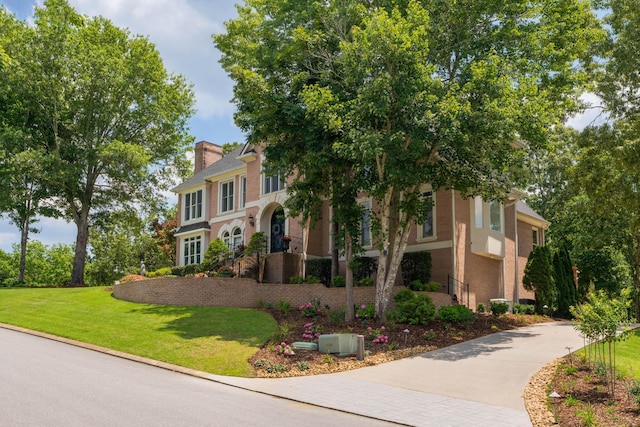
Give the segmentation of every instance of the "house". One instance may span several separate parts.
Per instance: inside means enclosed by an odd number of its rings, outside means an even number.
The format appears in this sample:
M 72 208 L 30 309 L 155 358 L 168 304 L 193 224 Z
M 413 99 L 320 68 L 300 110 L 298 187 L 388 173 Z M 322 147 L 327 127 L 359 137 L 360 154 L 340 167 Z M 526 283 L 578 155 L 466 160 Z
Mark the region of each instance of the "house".
M 288 217 L 283 206 L 286 199 L 285 183 L 282 177 L 264 174 L 261 166 L 263 158 L 260 147 L 247 144 L 224 156 L 221 147 L 203 140 L 195 145 L 195 168 L 193 177 L 171 190 L 178 195 L 179 227 L 176 231 L 178 265 L 201 263 L 209 241 L 219 237 L 228 245 L 231 255 L 239 244 L 247 243 L 255 231 L 264 231 L 268 238 L 270 255 L 267 279 L 273 282 L 282 282 L 293 275 L 283 264 L 298 265 L 302 254 L 308 257 L 330 257 L 330 204 L 325 202 L 320 220 L 312 230 L 305 230 L 296 218 Z M 520 200 L 524 194 L 514 191 L 504 203 L 483 201 L 480 197 L 465 199 L 458 192 L 451 190 L 432 191 L 429 186 L 424 186 L 424 196 L 433 199 L 432 211 L 427 221 L 414 227 L 407 246 L 407 252 L 428 251 L 432 254 L 432 279 L 442 284 L 442 290 L 474 309 L 479 302 L 488 305 L 491 299 L 502 299 L 515 302 L 534 299 L 534 294 L 522 288 L 522 279 L 527 258 L 533 247 L 544 243 L 544 233 L 549 223 Z M 370 245 L 365 255 L 377 257 L 377 250 L 370 246 L 371 236 L 365 216 L 363 222 L 362 239 L 365 246 Z M 358 201 L 364 206 L 371 206 L 372 201 L 365 197 Z M 282 247 L 287 239 L 289 250 Z

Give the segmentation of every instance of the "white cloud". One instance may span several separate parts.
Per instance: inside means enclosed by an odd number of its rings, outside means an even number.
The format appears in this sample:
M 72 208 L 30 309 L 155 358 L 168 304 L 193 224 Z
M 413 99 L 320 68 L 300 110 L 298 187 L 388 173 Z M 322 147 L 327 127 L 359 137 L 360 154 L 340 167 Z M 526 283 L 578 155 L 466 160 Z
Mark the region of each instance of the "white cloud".
M 585 111 L 570 118 L 566 123 L 567 126 L 579 130 L 581 130 L 588 126 L 595 126 L 603 124 L 608 121 L 608 116 L 604 111 L 602 105 L 602 100 L 596 95 L 592 93 L 586 93 L 581 96 L 581 100 L 585 103 L 587 107 Z

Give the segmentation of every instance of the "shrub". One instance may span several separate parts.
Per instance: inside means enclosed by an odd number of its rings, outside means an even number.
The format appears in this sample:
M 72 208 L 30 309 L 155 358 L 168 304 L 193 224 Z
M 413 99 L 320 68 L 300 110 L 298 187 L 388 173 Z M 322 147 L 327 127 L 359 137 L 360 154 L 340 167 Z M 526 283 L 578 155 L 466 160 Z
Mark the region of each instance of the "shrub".
M 371 303 L 366 303 L 368 304 L 363 304 L 358 307 L 360 308 L 356 308 L 355 313 L 355 317 L 359 319 L 373 319 L 375 316 L 375 306 Z
M 176 267 L 171 267 L 171 275 L 175 276 L 182 277 L 185 275 L 184 266 L 174 266 Z
M 302 304 L 299 308 L 301 311 L 303 316 L 308 318 L 320 316 L 321 312 L 321 306 L 319 298 L 313 298 L 313 301 Z
M 473 317 L 473 312 L 465 306 L 461 305 L 455 305 L 453 306 L 443 306 L 439 309 L 438 314 L 439 319 L 446 322 L 451 323 L 456 323 L 470 321 Z
M 358 282 L 359 286 L 368 287 L 373 286 L 374 284 L 374 282 L 372 278 L 367 277 L 362 279 Z
M 217 272 L 219 277 L 232 277 L 235 275 L 235 271 L 229 267 L 227 266 L 221 266 L 218 270 Z
M 477 307 L 477 312 L 480 313 L 485 313 L 486 311 L 486 305 L 483 303 L 479 303 Z
M 426 289 L 425 290 L 429 292 L 439 292 L 441 288 L 441 284 L 437 282 L 433 281 L 431 281 L 425 285 Z
M 292 276 L 291 278 L 290 276 L 289 283 L 292 284 L 303 284 L 304 282 L 304 278 L 301 276 Z
M 183 268 L 183 275 L 185 276 L 194 275 L 199 272 L 201 267 L 200 264 L 188 264 L 190 265 L 185 265 Z
M 490 308 L 493 315 L 497 317 L 504 314 L 508 312 L 509 308 L 509 304 L 506 302 L 497 302 L 495 301 L 490 303 Z
M 319 277 L 311 275 L 308 275 L 304 283 L 313 284 L 321 283 L 321 279 Z
M 431 257 L 431 253 L 425 251 L 421 252 L 412 252 L 404 254 L 401 262 L 401 266 L 403 285 L 408 286 L 413 281 L 418 280 L 424 283 L 429 282 L 431 277 L 431 268 L 432 264 Z
M 331 280 L 331 286 L 334 287 L 345 287 L 346 285 L 346 278 L 342 276 L 333 276 Z
M 415 280 L 411 282 L 410 282 L 408 287 L 413 291 L 419 292 L 420 291 L 425 291 L 426 289 L 426 284 L 423 283 L 419 280 Z
M 371 257 L 355 257 L 354 261 L 351 264 L 354 276 L 354 281 L 359 282 L 365 279 L 369 279 L 372 274 L 376 272 L 377 268 L 377 258 Z
M 432 321 L 435 317 L 436 309 L 435 305 L 427 294 L 416 294 L 407 288 L 397 293 L 394 298 L 396 309 L 389 312 L 389 317 L 394 321 L 398 323 L 416 325 L 420 324 L 425 325 Z
M 331 259 L 323 258 L 315 258 L 311 259 L 308 259 L 306 267 L 307 277 L 314 276 L 321 279 L 316 283 L 322 283 L 326 285 L 324 286 L 329 286 L 331 277 Z
M 515 305 L 514 303 L 513 313 L 516 314 L 526 314 L 531 315 L 535 314 L 535 305 L 529 304 L 522 304 L 516 303 Z

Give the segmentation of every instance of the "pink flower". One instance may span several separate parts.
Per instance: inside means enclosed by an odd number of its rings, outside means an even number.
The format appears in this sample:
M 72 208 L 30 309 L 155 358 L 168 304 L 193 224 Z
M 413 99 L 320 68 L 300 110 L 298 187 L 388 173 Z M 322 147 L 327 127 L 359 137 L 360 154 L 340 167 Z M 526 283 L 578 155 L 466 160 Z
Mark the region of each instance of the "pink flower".
M 304 328 L 307 328 L 313 325 L 313 322 L 311 322 L 306 324 L 305 323 Z
M 366 307 L 366 305 L 364 304 L 363 305 L 362 304 L 360 308 L 362 309 L 365 309 Z
M 381 326 L 381 330 L 385 330 L 385 326 Z
M 366 330 L 372 330 L 372 327 L 370 326 L 366 328 L 368 329 Z

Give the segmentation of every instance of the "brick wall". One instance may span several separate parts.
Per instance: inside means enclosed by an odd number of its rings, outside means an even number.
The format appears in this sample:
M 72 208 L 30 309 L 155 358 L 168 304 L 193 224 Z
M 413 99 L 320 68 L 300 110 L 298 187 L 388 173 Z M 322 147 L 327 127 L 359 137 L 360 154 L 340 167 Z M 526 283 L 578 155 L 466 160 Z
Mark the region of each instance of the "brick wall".
M 345 288 L 327 288 L 321 284 L 259 284 L 250 279 L 234 278 L 190 278 L 161 278 L 115 284 L 113 288 L 113 295 L 118 299 L 139 303 L 186 306 L 216 306 L 250 308 L 255 308 L 260 300 L 275 305 L 281 300 L 289 302 L 294 307 L 299 306 L 319 296 L 321 303 L 335 309 L 345 305 Z M 375 301 L 375 287 L 354 287 L 355 304 L 362 304 Z M 441 293 L 429 293 L 436 306 L 451 305 L 451 299 L 449 295 Z M 393 294 L 405 288 L 397 286 Z

